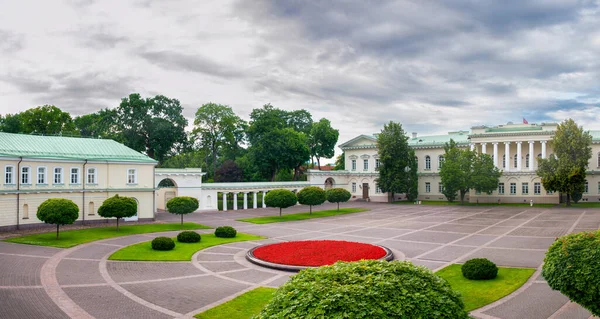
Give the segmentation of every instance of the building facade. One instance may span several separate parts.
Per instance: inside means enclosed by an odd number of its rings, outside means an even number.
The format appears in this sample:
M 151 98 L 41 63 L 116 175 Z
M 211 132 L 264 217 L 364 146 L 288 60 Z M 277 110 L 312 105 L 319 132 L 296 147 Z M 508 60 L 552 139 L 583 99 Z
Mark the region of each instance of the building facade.
M 43 222 L 36 218 L 37 207 L 48 198 L 63 198 L 72 200 L 80 208 L 77 222 L 103 220 L 96 212 L 105 199 L 116 194 L 132 197 L 138 202 L 138 214 L 130 220 L 154 218 L 155 161 L 148 157 L 117 142 L 110 140 L 0 133 L 0 168 L 2 172 L 0 183 L 0 228 L 38 224 Z
M 557 127 L 557 123 L 527 124 L 509 124 L 491 127 L 485 126 L 472 127 L 470 131 L 450 132 L 446 135 L 426 136 L 419 137 L 415 132 L 408 140 L 409 146 L 413 148 L 418 161 L 419 191 L 419 200 L 447 200 L 442 192 L 443 186 L 439 173 L 440 168 L 443 164 L 444 145 L 452 139 L 461 147 L 468 147 L 480 153 L 489 154 L 498 168 L 503 172 L 500 178 L 498 189 L 491 194 L 479 194 L 472 190 L 466 197 L 470 202 L 493 203 L 520 203 L 533 201 L 537 203 L 559 203 L 560 198 L 559 194 L 548 192 L 544 189 L 540 179 L 535 172 L 538 158 L 546 158 L 554 153 L 550 142 Z M 388 194 L 382 193 L 378 188 L 376 182 L 378 175 L 376 168 L 379 164 L 376 143 L 376 136 L 362 135 L 340 145 L 345 154 L 345 171 L 324 172 L 312 170 L 309 172 L 311 184 L 336 185 L 350 190 L 353 199 L 367 199 L 373 201 L 389 201 Z M 592 157 L 588 166 L 586 186 L 586 190 L 583 195 L 583 201 L 600 201 L 600 131 L 590 131 L 593 138 L 592 147 Z

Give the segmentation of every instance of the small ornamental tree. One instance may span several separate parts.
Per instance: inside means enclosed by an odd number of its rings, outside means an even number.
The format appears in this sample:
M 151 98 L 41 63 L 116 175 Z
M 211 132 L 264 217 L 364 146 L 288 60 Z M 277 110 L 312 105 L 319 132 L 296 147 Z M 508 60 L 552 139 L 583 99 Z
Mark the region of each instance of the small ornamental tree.
M 72 224 L 79 216 L 79 207 L 72 201 L 67 199 L 55 198 L 51 198 L 44 201 L 38 208 L 36 216 L 40 220 L 48 224 L 56 224 L 56 238 L 59 239 L 59 225 Z
M 181 225 L 183 225 L 183 215 L 191 213 L 197 210 L 199 206 L 199 202 L 196 198 L 187 196 L 178 196 L 180 197 L 175 197 L 171 199 L 166 203 L 166 207 L 169 213 L 181 215 Z
M 304 188 L 297 193 L 298 203 L 305 205 L 309 205 L 309 213 L 312 214 L 312 205 L 320 205 L 324 203 L 326 199 L 326 192 L 322 188 L 314 186 L 310 186 Z
M 333 189 L 329 189 L 326 193 L 326 199 L 331 203 L 337 203 L 337 209 L 339 212 L 339 203 L 342 202 L 348 202 L 351 197 L 351 193 L 345 189 L 341 188 L 331 188 Z
M 117 194 L 116 195 L 105 200 L 102 205 L 98 209 L 98 214 L 103 217 L 108 218 L 117 218 L 117 232 L 119 228 L 119 219 L 129 217 L 135 216 L 137 212 L 137 203 L 134 198 L 121 196 Z
M 265 204 L 269 207 L 276 207 L 280 209 L 280 218 L 282 215 L 282 209 L 290 207 L 296 205 L 297 201 L 296 195 L 292 192 L 288 190 L 284 189 L 278 189 L 269 191 L 266 195 L 264 199 Z

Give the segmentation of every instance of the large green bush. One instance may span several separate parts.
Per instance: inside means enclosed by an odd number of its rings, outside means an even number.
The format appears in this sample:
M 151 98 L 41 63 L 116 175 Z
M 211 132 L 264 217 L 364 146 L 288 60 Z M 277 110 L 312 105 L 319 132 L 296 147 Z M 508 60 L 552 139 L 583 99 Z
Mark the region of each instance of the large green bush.
M 137 213 L 137 204 L 136 200 L 130 197 L 120 196 L 118 194 L 105 200 L 102 204 L 98 209 L 98 214 L 103 217 L 108 218 L 116 218 L 117 222 L 117 232 L 119 228 L 119 219 L 129 217 L 135 216 Z
M 154 239 L 153 239 L 151 243 L 152 248 L 153 250 L 157 250 L 166 251 L 171 250 L 175 247 L 175 243 L 174 242 L 171 238 L 167 237 L 158 237 Z
M 296 205 L 297 201 L 297 197 L 294 193 L 289 190 L 283 189 L 278 189 L 270 191 L 266 194 L 264 199 L 265 205 L 269 207 L 276 207 L 280 209 L 280 217 L 282 214 L 282 209 L 290 207 Z
M 51 198 L 44 201 L 38 208 L 36 216 L 40 220 L 49 224 L 56 224 L 56 237 L 58 240 L 59 234 L 59 225 L 73 224 L 79 216 L 79 208 L 72 200 L 57 198 Z
M 278 289 L 273 298 L 256 318 L 262 319 L 273 318 L 284 318 L 288 319 L 303 318 L 425 318 L 469 318 L 459 294 L 451 289 L 447 281 L 435 275 L 425 267 L 418 267 L 409 262 L 368 260 L 350 263 L 340 262 L 333 265 L 302 270 L 289 281 Z
M 337 208 L 339 212 L 339 203 L 341 202 L 345 202 L 349 201 L 351 197 L 351 193 L 345 189 L 341 188 L 333 188 L 326 191 L 326 199 L 331 203 L 337 203 Z
M 551 288 L 560 292 L 589 311 L 596 316 L 600 316 L 600 231 L 593 232 L 585 232 L 567 235 L 559 238 L 552 244 L 546 254 L 544 262 L 542 274 Z
M 201 235 L 193 231 L 182 231 L 184 232 L 180 232 L 177 236 L 177 240 L 180 242 L 187 243 L 192 243 L 199 242 L 201 239 Z
M 225 238 L 232 238 L 236 236 L 237 232 L 233 227 L 229 226 L 220 226 L 215 229 L 215 235 L 216 237 Z
M 498 267 L 494 263 L 489 260 L 485 258 L 475 258 L 469 260 L 462 265 L 461 270 L 462 273 L 465 278 L 473 280 L 486 280 L 496 278 L 498 271 Z
M 166 207 L 169 213 L 181 215 L 181 225 L 183 225 L 183 215 L 191 213 L 197 210 L 199 206 L 199 202 L 196 198 L 187 196 L 178 196 L 180 197 L 175 197 L 171 199 L 166 203 Z
M 303 205 L 309 205 L 309 211 L 312 215 L 312 205 L 320 205 L 324 203 L 326 199 L 326 192 L 322 188 L 314 186 L 310 186 L 304 188 L 297 193 L 298 202 Z

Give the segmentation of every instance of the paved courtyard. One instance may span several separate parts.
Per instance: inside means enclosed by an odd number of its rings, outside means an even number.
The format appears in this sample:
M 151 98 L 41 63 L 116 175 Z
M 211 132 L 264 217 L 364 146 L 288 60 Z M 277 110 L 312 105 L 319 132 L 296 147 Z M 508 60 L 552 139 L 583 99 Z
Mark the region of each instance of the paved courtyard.
M 0 242 L 0 318 L 187 318 L 259 286 L 277 287 L 289 279 L 290 273 L 262 268 L 246 261 L 244 256 L 247 249 L 263 243 L 291 240 L 320 239 L 336 239 L 380 244 L 392 249 L 397 256 L 434 270 L 475 257 L 489 258 L 500 266 L 529 267 L 538 269 L 529 281 L 513 295 L 471 313 L 476 318 L 541 318 L 590 318 L 590 313 L 549 288 L 540 274 L 540 268 L 547 248 L 557 236 L 587 230 L 597 230 L 600 226 L 600 209 L 547 209 L 523 207 L 475 207 L 400 205 L 368 203 L 354 203 L 348 205 L 369 207 L 368 212 L 304 221 L 259 225 L 237 222 L 237 218 L 278 214 L 278 209 L 196 213 L 185 217 L 186 221 L 192 221 L 212 226 L 230 225 L 243 232 L 267 236 L 267 240 L 235 243 L 210 248 L 194 254 L 191 262 L 137 262 L 107 261 L 108 256 L 122 247 L 164 235 L 175 236 L 177 232 L 137 235 L 100 241 L 65 249 L 31 246 Z M 157 218 L 162 221 L 178 221 L 178 216 L 162 213 Z M 285 212 L 305 211 L 305 207 L 295 207 Z

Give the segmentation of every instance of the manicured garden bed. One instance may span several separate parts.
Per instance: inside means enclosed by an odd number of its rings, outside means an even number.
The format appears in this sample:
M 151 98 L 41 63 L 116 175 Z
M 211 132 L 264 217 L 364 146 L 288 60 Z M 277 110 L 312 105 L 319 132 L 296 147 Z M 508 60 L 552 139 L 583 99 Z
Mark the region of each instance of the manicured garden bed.
M 213 234 L 205 234 L 201 235 L 201 241 L 194 243 L 183 243 L 176 241 L 176 246 L 172 250 L 164 251 L 152 250 L 151 241 L 134 244 L 123 248 L 110 255 L 109 260 L 144 261 L 190 261 L 193 254 L 200 250 L 217 245 L 225 244 L 235 242 L 264 239 L 265 237 L 241 233 L 237 233 L 236 237 L 232 238 L 221 238 L 217 237 Z
M 104 239 L 131 235 L 148 233 L 170 231 L 205 229 L 210 229 L 211 227 L 195 223 L 187 222 L 182 225 L 180 223 L 158 224 L 126 225 L 121 225 L 117 232 L 116 226 L 89 228 L 74 230 L 61 231 L 58 240 L 54 231 L 46 233 L 36 234 L 17 237 L 5 239 L 4 241 L 8 242 L 33 245 L 58 247 L 61 248 L 69 248 L 81 244 Z
M 243 294 L 227 302 L 217 306 L 199 314 L 195 315 L 195 318 L 202 319 L 230 319 L 234 318 L 239 319 L 249 319 L 254 315 L 258 314 L 263 307 L 271 300 L 276 289 L 275 288 L 259 287 Z
M 250 218 L 238 219 L 240 221 L 252 223 L 257 224 L 264 224 L 282 222 L 302 220 L 327 217 L 346 214 L 368 211 L 368 209 L 364 208 L 341 208 L 339 211 L 335 209 L 330 210 L 314 211 L 311 214 L 308 212 L 284 215 L 280 217 L 278 216 L 271 216 Z

